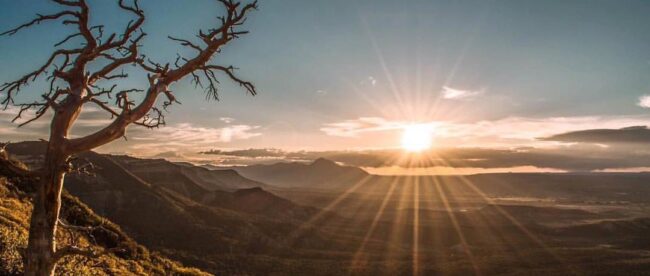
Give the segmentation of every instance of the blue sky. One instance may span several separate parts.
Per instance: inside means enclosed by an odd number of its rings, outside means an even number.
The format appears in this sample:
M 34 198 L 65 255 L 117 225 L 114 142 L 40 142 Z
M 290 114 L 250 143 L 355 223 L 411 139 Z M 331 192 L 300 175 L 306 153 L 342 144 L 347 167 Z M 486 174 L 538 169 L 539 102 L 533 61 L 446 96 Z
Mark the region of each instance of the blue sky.
M 215 148 L 345 149 L 399 147 L 400 125 L 412 123 L 431 123 L 439 125 L 438 145 L 453 146 L 461 132 L 467 145 L 506 146 L 512 137 L 528 139 L 530 143 L 514 142 L 511 146 L 537 144 L 534 135 L 550 135 L 571 130 L 571 126 L 586 128 L 601 126 L 617 128 L 644 123 L 650 110 L 638 106 L 639 98 L 650 92 L 650 1 L 624 1 L 528 1 L 516 0 L 470 1 L 317 1 L 261 0 L 259 10 L 251 14 L 245 27 L 252 32 L 227 46 L 213 62 L 240 67 L 239 75 L 255 83 L 260 93 L 254 98 L 224 79 L 219 102 L 206 102 L 202 91 L 185 81 L 172 88 L 183 105 L 174 106 L 167 118 L 167 131 L 131 130 L 131 143 L 119 142 L 104 149 L 108 151 L 133 152 L 154 149 L 158 151 Z M 167 34 L 191 39 L 198 29 L 213 26 L 220 11 L 216 1 L 141 1 L 147 17 L 144 29 L 149 35 L 143 42 L 143 52 L 158 60 L 173 61 L 177 53 L 189 54 L 167 39 Z M 59 24 L 43 24 L 13 36 L 0 38 L 0 77 L 3 82 L 16 78 L 43 62 L 56 42 L 73 30 Z M 4 1 L 0 16 L 0 28 L 7 29 L 30 19 L 37 13 L 47 13 L 61 8 L 47 1 Z M 112 1 L 89 1 L 93 8 L 92 19 L 115 29 L 129 20 Z M 0 124 L 7 139 L 33 138 L 44 135 L 43 126 L 20 130 L 10 129 L 6 115 Z M 191 133 L 181 135 L 175 143 L 159 146 L 146 139 L 184 131 Z M 40 85 L 34 85 L 22 92 L 25 100 L 39 93 Z M 509 135 L 478 133 L 487 124 Z M 125 86 L 143 86 L 146 80 L 141 77 L 124 82 Z M 205 141 L 187 146 L 186 136 L 200 137 Z M 546 132 L 531 131 L 543 126 Z

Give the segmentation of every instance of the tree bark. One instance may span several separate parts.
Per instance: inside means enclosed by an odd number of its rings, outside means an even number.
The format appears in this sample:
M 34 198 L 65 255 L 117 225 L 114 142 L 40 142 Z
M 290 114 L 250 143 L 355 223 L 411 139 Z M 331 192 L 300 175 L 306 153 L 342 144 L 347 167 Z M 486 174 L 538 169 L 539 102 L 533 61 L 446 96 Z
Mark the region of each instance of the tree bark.
M 55 112 L 50 128 L 50 136 L 45 154 L 41 176 L 33 202 L 33 209 L 31 217 L 28 242 L 25 259 L 25 276 L 45 276 L 54 274 L 57 260 L 55 256 L 56 250 L 56 231 L 61 205 L 61 195 L 65 174 L 68 169 L 68 159 L 71 154 L 69 149 L 67 136 L 72 125 L 81 112 L 81 98 L 86 93 L 85 89 L 76 90 L 78 97 L 68 97 L 62 104 L 60 109 Z
M 38 276 L 53 275 L 55 269 L 56 263 L 54 256 L 56 249 L 55 235 L 61 204 L 61 194 L 65 170 L 64 171 L 65 161 L 64 154 L 59 154 L 48 151 L 45 158 L 44 171 L 37 192 L 33 200 L 33 207 L 29 232 L 28 247 L 26 252 L 25 275 L 32 276 Z

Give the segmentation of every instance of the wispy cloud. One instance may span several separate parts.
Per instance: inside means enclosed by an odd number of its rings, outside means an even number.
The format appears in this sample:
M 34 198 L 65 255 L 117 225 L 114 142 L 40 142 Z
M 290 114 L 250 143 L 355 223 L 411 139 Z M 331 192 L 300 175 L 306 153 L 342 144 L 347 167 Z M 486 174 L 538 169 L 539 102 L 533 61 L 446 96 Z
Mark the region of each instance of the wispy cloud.
M 382 174 L 462 174 L 508 172 L 552 172 L 575 171 L 621 170 L 638 171 L 650 167 L 650 151 L 632 151 L 626 148 L 618 147 L 606 147 L 590 144 L 567 144 L 549 148 L 538 148 L 534 147 L 502 149 L 471 147 L 452 147 L 440 148 L 415 155 L 411 155 L 399 149 L 365 150 L 305 151 L 286 151 L 262 149 L 253 149 L 234 151 L 213 151 L 208 154 L 202 154 L 202 159 L 216 165 L 224 165 L 284 162 L 309 162 L 322 157 L 343 164 L 362 167 L 371 173 Z
M 235 139 L 247 139 L 261 135 L 262 134 L 254 131 L 259 128 L 258 126 L 240 125 L 234 125 L 236 126 L 225 127 L 220 129 L 220 142 L 230 142 Z
M 251 149 L 231 150 L 227 150 L 213 149 L 206 151 L 201 152 L 202 154 L 213 155 L 235 156 L 244 157 L 258 158 L 263 157 L 285 157 L 291 153 L 280 149 L 270 148 L 249 148 Z
M 347 120 L 341 122 L 329 123 L 320 128 L 321 131 L 330 136 L 351 137 L 358 137 L 360 133 L 379 131 L 384 131 L 404 128 L 406 122 L 398 121 L 392 121 L 379 117 L 360 117 L 359 119 Z
M 170 151 L 195 151 L 209 149 L 220 143 L 230 143 L 237 140 L 243 140 L 262 135 L 259 126 L 243 124 L 231 124 L 236 120 L 229 117 L 222 117 L 218 119 L 227 125 L 220 127 L 203 127 L 188 123 L 182 123 L 164 126 L 157 129 L 147 129 L 136 126 L 129 127 L 126 136 L 129 142 L 118 141 L 105 146 L 109 150 L 121 149 L 119 151 L 127 151 L 134 154 L 147 155 Z M 4 141 L 8 140 L 13 141 L 46 139 L 49 132 L 49 124 L 52 114 L 47 114 L 39 120 L 22 127 L 18 128 L 16 123 L 11 123 L 12 119 L 19 110 L 18 107 L 9 106 L 6 110 L 0 110 L 0 139 Z M 109 114 L 98 108 L 90 106 L 84 108 L 82 113 L 75 123 L 71 137 L 77 137 L 91 133 L 113 121 Z M 25 119 L 35 114 L 32 110 L 24 114 Z
M 434 121 L 417 122 L 421 124 L 431 124 L 435 129 L 434 134 L 437 146 L 452 146 L 461 145 L 466 146 L 499 147 L 534 146 L 556 144 L 558 141 L 541 141 L 540 138 L 573 131 L 600 128 L 608 128 L 615 129 L 633 126 L 646 125 L 650 119 L 650 115 L 645 116 L 588 116 L 533 118 L 525 117 L 509 117 L 501 119 L 470 122 Z M 375 135 L 374 132 L 383 131 L 401 131 L 409 122 L 398 120 L 390 120 L 379 117 L 362 117 L 360 118 L 325 124 L 320 130 L 329 136 L 348 137 L 364 137 L 364 135 Z
M 650 144 L 650 130 L 645 126 L 633 126 L 617 129 L 594 129 L 574 131 L 558 134 L 548 137 L 541 138 L 543 140 L 553 141 L 572 142 L 597 143 L 606 144 Z
M 0 109 L 0 136 L 2 139 L 21 140 L 30 140 L 43 139 L 47 138 L 49 131 L 49 124 L 53 114 L 49 112 L 39 119 L 19 128 L 19 124 L 27 121 L 35 116 L 35 110 L 27 110 L 17 119 L 13 123 L 12 121 L 19 112 L 20 108 L 15 106 L 8 106 L 7 109 Z M 90 106 L 84 108 L 80 116 L 75 122 L 72 132 L 71 137 L 75 137 L 89 133 L 112 122 L 108 113 L 95 107 Z
M 369 83 L 373 86 L 374 86 L 377 84 L 377 80 L 374 77 L 370 76 L 368 78 Z
M 190 123 L 181 123 L 179 124 L 165 126 L 158 129 L 152 130 L 140 128 L 133 128 L 131 133 L 127 133 L 127 137 L 134 140 L 134 143 L 127 145 L 132 149 L 138 152 L 158 153 L 168 151 L 193 151 L 204 150 L 215 146 L 220 143 L 228 143 L 237 140 L 243 140 L 248 139 L 262 135 L 259 131 L 259 126 L 246 125 L 242 124 L 238 125 L 231 125 L 219 128 L 203 127 L 197 126 Z
M 446 99 L 455 100 L 465 100 L 474 98 L 484 93 L 484 91 L 480 90 L 479 91 L 465 90 L 458 89 L 449 87 L 450 86 L 443 86 L 442 89 L 442 98 Z
M 377 84 L 377 80 L 376 78 L 372 76 L 368 76 L 367 78 L 363 79 L 358 83 L 361 85 L 365 85 L 376 86 Z
M 229 124 L 235 121 L 235 119 L 230 117 L 220 117 L 219 120 L 227 124 Z
M 650 108 L 650 95 L 644 95 L 640 97 L 639 96 L 639 100 L 637 104 L 637 105 L 643 108 Z

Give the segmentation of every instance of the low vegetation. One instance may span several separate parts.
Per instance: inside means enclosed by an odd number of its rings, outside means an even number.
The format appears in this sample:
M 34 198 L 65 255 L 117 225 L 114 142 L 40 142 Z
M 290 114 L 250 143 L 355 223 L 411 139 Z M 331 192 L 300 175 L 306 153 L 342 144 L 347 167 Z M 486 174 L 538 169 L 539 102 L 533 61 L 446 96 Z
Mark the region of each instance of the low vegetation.
M 73 196 L 64 191 L 61 220 L 66 222 L 61 224 L 55 240 L 60 247 L 72 245 L 85 248 L 91 248 L 98 253 L 111 251 L 96 258 L 88 258 L 84 256 L 68 256 L 60 261 L 56 271 L 56 275 L 210 275 L 195 268 L 187 268 L 176 262 L 170 260 L 138 244 L 124 233 L 117 225 L 97 215 L 83 203 Z M 0 167 L 0 275 L 22 275 L 24 267 L 24 252 L 27 245 L 29 222 L 32 208 L 30 198 L 35 180 L 27 177 L 20 177 L 13 175 L 3 167 Z

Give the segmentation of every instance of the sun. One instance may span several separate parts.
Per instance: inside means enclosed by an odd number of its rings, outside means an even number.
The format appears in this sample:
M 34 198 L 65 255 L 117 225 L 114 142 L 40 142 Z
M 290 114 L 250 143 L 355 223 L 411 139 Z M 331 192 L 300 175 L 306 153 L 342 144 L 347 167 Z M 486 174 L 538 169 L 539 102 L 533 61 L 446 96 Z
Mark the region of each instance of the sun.
M 433 135 L 433 128 L 431 125 L 421 124 L 412 124 L 404 127 L 401 140 L 401 145 L 404 150 L 412 152 L 417 152 L 425 150 L 430 148 L 432 143 Z

